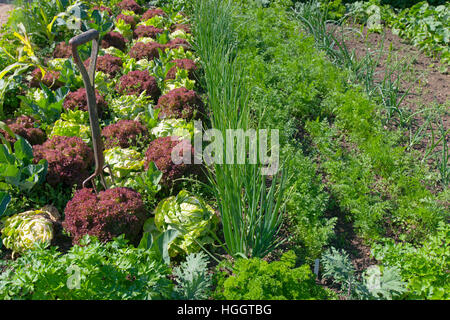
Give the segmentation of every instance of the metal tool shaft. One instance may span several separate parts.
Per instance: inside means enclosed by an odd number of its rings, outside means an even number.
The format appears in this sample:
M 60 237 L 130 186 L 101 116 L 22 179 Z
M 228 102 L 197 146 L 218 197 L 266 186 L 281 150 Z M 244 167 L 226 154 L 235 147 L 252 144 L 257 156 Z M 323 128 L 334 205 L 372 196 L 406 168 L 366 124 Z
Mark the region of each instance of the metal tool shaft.
M 92 29 L 72 38 L 69 42 L 71 46 L 74 60 L 78 67 L 82 76 L 86 91 L 90 124 L 94 154 L 95 164 L 95 172 L 83 182 L 83 188 L 91 179 L 95 192 L 97 192 L 95 184 L 93 180 L 96 176 L 100 176 L 101 182 L 104 188 L 107 189 L 106 182 L 104 178 L 103 171 L 105 167 L 109 168 L 112 180 L 113 179 L 110 166 L 105 166 L 103 151 L 103 143 L 100 130 L 95 92 L 95 72 L 99 47 L 99 31 Z M 87 70 L 80 58 L 78 51 L 78 47 L 92 40 L 91 58 L 90 59 L 89 70 Z

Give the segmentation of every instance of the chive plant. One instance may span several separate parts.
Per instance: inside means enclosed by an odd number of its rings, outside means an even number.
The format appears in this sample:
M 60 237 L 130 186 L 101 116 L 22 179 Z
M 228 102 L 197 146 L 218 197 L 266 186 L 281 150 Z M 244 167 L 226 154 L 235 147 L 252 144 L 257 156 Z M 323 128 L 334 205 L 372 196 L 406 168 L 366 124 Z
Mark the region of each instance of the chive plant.
M 280 244 L 278 235 L 282 222 L 282 218 L 286 201 L 286 170 L 282 169 L 280 174 L 275 174 L 270 178 L 261 174 L 262 165 L 259 156 L 255 165 L 247 162 L 243 164 L 225 164 L 215 163 L 208 167 L 209 177 L 213 192 L 218 201 L 218 207 L 222 220 L 226 251 L 232 256 L 263 257 Z M 246 130 L 250 128 L 250 123 L 258 123 L 258 119 L 251 119 L 248 101 L 248 90 L 243 72 L 244 68 L 239 60 L 235 30 L 233 23 L 233 7 L 230 1 L 212 0 L 198 0 L 193 7 L 194 31 L 196 51 L 200 57 L 205 74 L 203 85 L 208 95 L 208 104 L 212 127 L 220 131 L 225 138 L 228 129 L 239 129 Z

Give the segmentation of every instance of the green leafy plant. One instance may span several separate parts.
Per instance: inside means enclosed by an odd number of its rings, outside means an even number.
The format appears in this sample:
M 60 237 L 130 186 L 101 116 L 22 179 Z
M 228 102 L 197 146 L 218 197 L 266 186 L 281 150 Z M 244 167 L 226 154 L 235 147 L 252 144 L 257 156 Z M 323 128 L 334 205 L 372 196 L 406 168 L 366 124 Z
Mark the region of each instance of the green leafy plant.
M 143 116 L 147 109 L 152 107 L 151 99 L 143 93 L 138 96 L 134 95 L 123 95 L 119 97 L 113 99 L 108 105 L 109 110 L 111 111 L 113 120 L 115 121 L 123 119 L 136 120 Z
M 90 128 L 88 124 L 89 120 L 88 113 L 81 110 L 72 110 L 68 109 L 61 113 L 61 119 L 59 119 L 55 122 L 49 135 L 49 138 L 56 136 L 63 136 L 72 137 L 77 136 L 83 139 L 84 142 L 89 143 L 91 139 L 90 134 Z
M 43 47 L 61 38 L 60 28 L 58 31 L 57 24 L 58 26 L 57 20 L 62 12 L 66 12 L 72 1 L 62 0 L 51 0 L 43 3 L 38 1 L 28 1 L 18 0 L 16 3 L 18 7 L 12 12 L 11 23 L 13 28 L 15 28 L 22 23 L 29 32 L 33 43 Z
M 54 92 L 47 87 L 41 83 L 41 87 L 42 89 L 41 94 L 36 97 L 31 98 L 27 96 L 20 97 L 23 103 L 28 106 L 31 110 L 32 115 L 43 123 L 48 125 L 53 123 L 60 118 L 63 107 L 63 103 L 66 96 L 69 92 L 69 88 L 65 87 L 59 88 Z
M 193 90 L 196 84 L 195 80 L 191 80 L 189 77 L 189 73 L 188 70 L 182 69 L 178 69 L 175 75 L 175 79 L 168 79 L 164 80 L 161 84 L 162 88 L 162 94 L 165 94 L 172 90 L 179 88 L 185 88 L 189 90 Z M 172 63 L 167 65 L 169 66 L 173 64 Z
M 415 45 L 423 49 L 430 54 L 439 55 L 443 64 L 450 64 L 450 51 L 449 47 L 450 41 L 449 23 L 450 11 L 450 4 L 448 3 L 435 7 L 429 5 L 426 1 L 422 1 L 408 9 L 403 10 L 397 15 L 393 14 L 389 15 L 388 22 L 393 29 L 394 34 L 397 34 L 402 37 L 409 39 Z
M 164 232 L 156 234 L 154 228 L 147 228 L 144 224 L 144 231 L 143 236 L 139 244 L 139 248 L 142 248 L 147 250 L 151 250 L 160 261 L 164 261 L 168 265 L 170 264 L 169 245 L 175 238 L 179 236 L 179 231 L 172 229 L 167 230 Z
M 408 8 L 403 7 L 401 10 L 394 10 L 388 5 L 382 5 L 386 1 L 375 0 L 367 1 L 358 1 L 347 5 L 348 15 L 356 20 L 360 23 L 367 24 L 370 30 L 375 11 L 377 21 L 376 28 L 377 32 L 381 30 L 380 23 L 382 19 L 388 26 L 392 28 L 393 33 L 407 39 L 413 44 L 432 56 L 439 57 L 442 63 L 446 65 L 450 64 L 450 54 L 449 45 L 450 41 L 449 24 L 450 6 L 448 2 L 435 6 L 431 5 L 430 1 L 418 1 Z
M 1 230 L 3 243 L 6 248 L 11 249 L 15 253 L 21 253 L 29 249 L 32 249 L 37 242 L 43 243 L 45 246 L 49 246 L 54 236 L 53 222 L 57 220 L 58 217 L 47 211 L 43 210 L 33 210 L 17 214 L 1 220 L 2 229 Z
M 449 298 L 450 282 L 450 277 L 448 272 L 449 260 L 449 248 L 448 241 L 450 234 L 450 228 L 448 224 L 443 222 L 439 224 L 437 231 L 429 236 L 419 245 L 415 246 L 408 243 L 396 243 L 389 239 L 382 243 L 373 246 L 372 252 L 375 258 L 381 262 L 384 266 L 398 269 L 402 278 L 407 284 L 408 292 L 403 296 L 408 299 L 440 299 L 445 300 Z
M 60 76 L 59 80 L 64 83 L 66 87 L 68 87 L 73 90 L 75 90 L 83 86 L 82 77 L 75 65 L 72 58 L 68 59 L 54 59 L 48 62 L 49 66 L 52 66 L 56 70 L 60 72 Z M 97 74 L 99 72 L 96 72 L 96 76 Z
M 119 147 L 113 147 L 115 148 L 108 149 L 104 151 L 104 155 L 106 163 L 110 165 L 114 176 L 114 180 L 120 179 L 120 180 L 132 178 L 133 174 L 142 171 L 144 164 L 144 160 L 141 154 L 133 149 L 129 148 L 124 149 Z
M 230 300 L 295 300 L 318 299 L 324 299 L 332 295 L 315 283 L 315 277 L 308 265 L 303 265 L 297 268 L 295 266 L 296 256 L 292 251 L 288 251 L 281 257 L 280 261 L 268 262 L 258 258 L 246 259 L 241 258 L 236 261 L 233 267 L 233 274 L 227 277 L 225 272 L 218 279 L 218 283 L 215 294 L 215 298 Z
M 401 279 L 400 273 L 397 268 L 386 268 L 382 269 L 378 266 L 369 267 L 364 273 L 362 281 L 358 280 L 355 269 L 352 264 L 348 256 L 345 252 L 340 252 L 333 247 L 328 252 L 323 255 L 321 260 L 323 265 L 324 271 L 323 276 L 327 278 L 333 278 L 334 282 L 339 284 L 341 289 L 345 292 L 346 297 L 350 299 L 391 299 L 399 296 L 406 291 L 405 284 Z
M 156 126 L 151 129 L 150 133 L 155 136 L 155 138 L 171 136 L 177 136 L 182 138 L 191 140 L 194 136 L 194 131 L 195 131 L 193 122 L 188 122 L 184 119 L 161 119 Z
M 169 254 L 173 257 L 179 254 L 189 254 L 198 251 L 201 247 L 211 243 L 217 238 L 215 234 L 217 227 L 218 219 L 214 211 L 204 200 L 190 194 L 186 190 L 181 190 L 176 196 L 172 196 L 161 201 L 154 211 L 155 217 L 148 219 L 143 228 L 145 232 L 150 230 L 162 232 L 172 229 L 179 231 L 179 236 L 173 240 L 169 245 Z
M 0 191 L 0 217 L 4 214 L 7 208 L 9 203 L 11 200 L 11 196 L 7 193 L 3 191 Z
M 175 288 L 175 296 L 177 299 L 188 300 L 198 300 L 207 299 L 210 295 L 211 291 L 212 279 L 207 269 L 208 259 L 206 254 L 202 252 L 187 255 L 186 261 L 182 262 L 180 266 L 174 268 L 173 273 L 177 280 L 178 284 Z
M 115 27 L 114 31 L 121 33 L 126 39 L 132 39 L 133 35 L 133 31 L 131 25 L 126 23 L 124 20 L 120 19 L 115 23 Z
M 139 174 L 135 174 L 132 178 L 128 179 L 126 183 L 129 187 L 134 189 L 138 191 L 142 195 L 144 202 L 148 205 L 153 205 L 156 200 L 156 195 L 161 189 L 160 181 L 163 175 L 158 169 L 154 163 L 150 163 L 145 171 Z
M 172 283 L 166 278 L 170 271 L 165 264 L 155 259 L 155 255 L 152 251 L 141 248 L 135 248 L 127 244 L 122 236 L 113 241 L 103 244 L 91 237 L 85 236 L 80 246 L 75 245 L 66 254 L 62 254 L 54 247 L 46 249 L 40 244 L 33 250 L 29 250 L 16 260 L 7 262 L 5 271 L 0 275 L 0 299 L 40 299 L 51 300 L 55 299 L 72 300 L 102 299 L 109 300 L 119 300 L 160 299 L 169 298 L 172 293 Z
M 35 185 L 43 182 L 46 176 L 48 164 L 46 160 L 40 160 L 37 164 L 33 164 L 33 150 L 31 145 L 26 140 L 21 137 L 16 135 L 11 131 L 2 123 L 0 123 L 3 129 L 7 129 L 9 134 L 18 140 L 14 143 L 14 152 L 8 141 L 6 141 L 0 133 L 0 137 L 3 142 L 0 146 L 0 181 L 13 185 L 19 188 L 23 191 L 30 191 Z
M 218 208 L 222 219 L 225 242 L 225 248 L 229 254 L 234 256 L 263 257 L 281 243 L 277 236 L 280 229 L 286 200 L 288 195 L 286 191 L 287 170 L 280 170 L 282 173 L 274 173 L 271 180 L 261 174 L 262 163 L 259 159 L 256 164 L 251 164 L 244 160 L 246 164 L 222 164 L 215 162 L 210 168 L 209 180 L 218 203 Z M 195 27 L 193 33 L 196 40 L 196 50 L 201 59 L 202 66 L 205 72 L 205 78 L 203 86 L 207 91 L 212 127 L 221 132 L 222 137 L 226 137 L 227 130 L 234 129 L 250 130 L 251 117 L 248 101 L 248 84 L 244 79 L 244 66 L 237 57 L 236 35 L 233 22 L 233 12 L 234 8 L 229 1 L 210 0 L 197 2 L 194 6 L 193 14 Z M 277 154 L 276 146 L 272 146 L 271 153 Z M 227 150 L 230 154 L 233 150 Z
M 106 34 L 113 28 L 114 24 L 111 19 L 109 15 L 106 11 L 94 10 L 90 14 L 88 18 L 82 20 L 82 26 L 81 30 L 86 31 L 92 29 L 98 30 L 101 38 Z

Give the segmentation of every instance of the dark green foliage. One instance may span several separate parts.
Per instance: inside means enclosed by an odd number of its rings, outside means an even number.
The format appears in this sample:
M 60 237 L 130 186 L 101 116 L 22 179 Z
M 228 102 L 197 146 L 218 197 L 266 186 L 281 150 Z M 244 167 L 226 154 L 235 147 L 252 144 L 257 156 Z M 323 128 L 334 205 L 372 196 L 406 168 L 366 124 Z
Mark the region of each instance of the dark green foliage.
M 314 49 L 312 39 L 299 33 L 298 25 L 292 21 L 278 9 L 272 8 L 247 10 L 242 20 L 246 20 L 245 27 L 239 28 L 239 48 L 245 62 L 246 73 L 250 75 L 247 80 L 252 89 L 249 102 L 254 113 L 260 116 L 260 127 L 280 129 L 281 158 L 288 158 L 290 162 L 291 174 L 289 185 L 292 189 L 292 197 L 287 206 L 291 239 L 295 244 L 295 250 L 303 261 L 310 261 L 318 257 L 333 232 L 334 219 L 328 220 L 324 217 L 328 204 L 328 197 L 317 173 L 317 169 L 311 160 L 299 148 L 306 149 L 309 142 L 303 132 L 302 126 L 305 119 L 329 114 L 328 110 L 321 107 L 321 98 L 336 86 L 340 85 L 339 76 L 333 69 L 332 64 L 324 62 L 323 56 Z
M 375 258 L 380 261 L 386 266 L 399 268 L 403 280 L 407 282 L 408 291 L 404 297 L 408 299 L 437 299 L 448 300 L 450 293 L 450 276 L 449 272 L 450 260 L 450 250 L 448 242 L 450 238 L 450 227 L 448 223 L 441 223 L 438 228 L 437 232 L 429 236 L 417 247 L 407 243 L 396 243 L 389 239 L 382 245 L 376 245 L 373 250 Z
M 0 276 L 0 299 L 61 299 L 65 300 L 80 299 L 118 300 L 137 299 L 158 299 L 171 297 L 172 285 L 166 276 L 170 273 L 167 266 L 155 258 L 154 254 L 150 250 L 138 249 L 128 245 L 122 237 L 106 244 L 102 244 L 94 238 L 85 237 L 82 242 L 83 246 L 74 246 L 65 254 L 61 254 L 54 246 L 46 250 L 42 245 L 34 250 L 29 250 L 16 260 L 0 263 L 6 266 L 5 270 Z
M 186 261 L 182 263 L 179 267 L 174 268 L 173 273 L 176 277 L 178 284 L 175 288 L 175 297 L 178 299 L 195 300 L 206 299 L 209 297 L 211 284 L 211 276 L 208 272 L 207 263 L 208 265 L 208 259 L 206 254 L 202 252 L 190 254 L 186 257 Z
M 27 193 L 22 192 L 18 187 L 12 187 L 7 191 L 11 196 L 11 201 L 4 215 L 10 215 L 27 211 L 40 209 L 46 205 L 50 204 L 56 207 L 60 213 L 62 213 L 67 203 L 73 197 L 73 190 L 66 187 L 61 183 L 56 186 L 52 186 L 47 183 L 43 183 L 42 185 L 38 185 L 32 189 Z
M 4 144 L 0 144 L 0 186 L 3 190 L 5 184 L 17 187 L 22 191 L 29 191 L 37 184 L 42 183 L 45 179 L 47 173 L 48 165 L 47 161 L 33 154 L 33 149 L 29 142 L 23 138 L 17 135 L 14 135 L 7 127 L 3 126 L 11 136 L 15 136 L 16 140 L 13 146 L 13 148 L 0 133 L 0 138 Z
M 324 186 L 317 175 L 317 168 L 311 161 L 298 150 L 296 155 L 292 149 L 287 149 L 295 154 L 291 159 L 292 176 L 293 178 L 291 184 L 292 190 L 292 194 L 287 206 L 287 211 L 292 239 L 295 244 L 294 249 L 299 256 L 301 260 L 310 263 L 315 259 L 319 258 L 324 247 L 334 234 L 334 227 L 336 222 L 336 218 L 325 218 L 325 214 L 329 206 L 329 195 L 326 191 Z
M 282 243 L 279 234 L 288 194 L 286 184 L 288 177 L 288 164 L 278 161 L 278 146 L 276 142 L 271 145 L 271 154 L 277 156 L 267 171 L 260 158 L 253 162 L 243 159 L 242 164 L 234 162 L 225 164 L 221 161 L 216 161 L 213 168 L 209 168 L 209 180 L 218 202 L 218 209 L 221 215 L 227 252 L 232 256 L 264 257 Z M 252 83 L 246 79 L 244 71 L 245 65 L 238 54 L 239 48 L 236 44 L 237 36 L 234 27 L 236 22 L 233 16 L 235 9 L 230 1 L 223 2 L 215 0 L 196 3 L 194 13 L 194 35 L 197 42 L 195 46 L 205 72 L 205 86 L 208 96 L 212 127 L 220 131 L 224 138 L 229 129 L 247 130 L 251 128 L 263 128 L 251 124 L 252 110 L 248 101 L 249 93 L 253 87 Z M 258 114 L 254 114 L 255 123 L 261 118 Z M 271 175 L 269 180 L 266 175 Z M 253 140 L 257 142 L 257 136 Z
M 438 200 L 442 195 L 433 196 L 429 190 L 436 187 L 436 181 L 424 165 L 417 161 L 416 156 L 405 153 L 399 142 L 400 132 L 389 132 L 384 129 L 379 115 L 379 108 L 356 86 L 348 84 L 349 74 L 344 70 L 337 68 L 315 49 L 313 39 L 301 33 L 301 25 L 278 7 L 257 8 L 250 5 L 239 24 L 240 53 L 244 54 L 251 85 L 254 89 L 250 101 L 253 112 L 263 114 L 261 122 L 263 127 L 280 128 L 281 143 L 290 145 L 285 153 L 293 157 L 293 167 L 297 169 L 292 180 L 294 185 L 293 196 L 288 212 L 292 222 L 292 238 L 300 244 L 298 250 L 301 259 L 309 260 L 316 258 L 332 233 L 333 223 L 324 218 L 329 196 L 320 183 L 316 171 L 323 172 L 327 188 L 335 198 L 338 209 L 347 214 L 348 220 L 353 221 L 356 229 L 367 241 L 374 241 L 389 233 L 408 241 L 419 241 L 427 234 L 434 231 L 439 221 L 443 221 L 448 214 Z M 315 168 L 310 161 L 317 161 L 319 167 Z M 294 152 L 301 145 L 304 152 Z
M 361 280 L 358 279 L 354 266 L 345 252 L 340 252 L 332 247 L 330 251 L 323 255 L 322 260 L 324 271 L 323 277 L 328 278 L 333 278 L 334 282 L 338 284 L 346 297 L 352 299 L 374 300 L 384 299 L 391 300 L 399 296 L 406 291 L 405 287 L 405 283 L 401 281 L 401 277 L 398 268 L 394 267 L 388 268 L 384 268 L 381 272 L 381 268 L 377 265 L 369 267 L 364 273 Z
M 394 6 L 392 7 L 401 8 L 407 8 L 413 6 L 418 3 L 421 2 L 425 2 L 422 0 L 381 0 L 381 4 L 388 4 Z M 431 5 L 442 5 L 446 3 L 448 1 L 444 0 L 426 0 L 428 1 L 425 1 Z
M 323 299 L 328 298 L 330 294 L 315 283 L 315 276 L 311 271 L 309 266 L 305 265 L 295 268 L 296 255 L 291 251 L 284 253 L 280 261 L 276 261 L 269 263 L 263 260 L 257 258 L 237 260 L 233 268 L 233 275 L 220 279 L 216 291 L 216 298 L 231 300 L 237 299 L 248 300 L 286 300 Z

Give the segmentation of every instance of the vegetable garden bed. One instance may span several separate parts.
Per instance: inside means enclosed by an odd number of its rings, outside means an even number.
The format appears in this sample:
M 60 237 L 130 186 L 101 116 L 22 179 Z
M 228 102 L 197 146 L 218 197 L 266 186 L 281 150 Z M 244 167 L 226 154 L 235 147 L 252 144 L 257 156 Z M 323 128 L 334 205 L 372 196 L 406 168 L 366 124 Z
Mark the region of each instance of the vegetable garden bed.
M 19 1 L 1 32 L 0 71 L 0 206 L 1 224 L 0 299 L 373 299 L 449 299 L 449 209 L 447 132 L 432 141 L 442 144 L 443 158 L 430 166 L 410 148 L 405 148 L 402 127 L 385 125 L 398 119 L 396 113 L 386 118 L 384 97 L 379 96 L 375 82 L 367 82 L 367 68 L 355 69 L 360 60 L 342 58 L 343 49 L 325 48 L 326 22 L 320 19 L 321 6 L 296 5 L 288 1 L 235 1 L 53 0 L 45 1 Z M 73 59 L 69 39 L 91 29 L 99 31 L 100 49 L 95 67 L 95 97 L 100 125 L 101 143 L 96 145 L 95 123 L 80 72 Z M 105 187 L 100 179 L 87 180 L 98 167 L 100 154 L 111 170 L 104 169 Z M 88 70 L 91 62 L 91 42 L 79 46 L 80 58 Z M 239 133 L 248 134 L 240 146 Z

